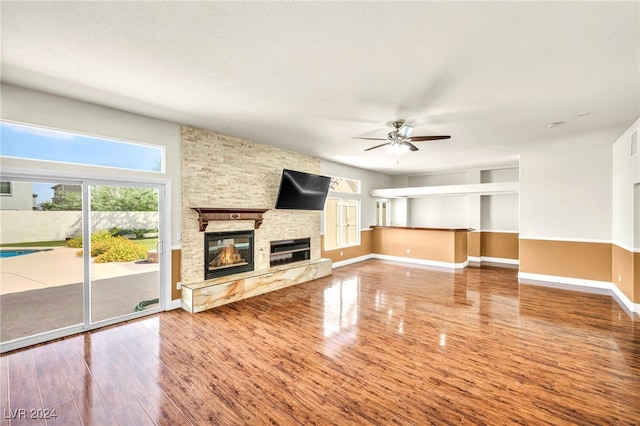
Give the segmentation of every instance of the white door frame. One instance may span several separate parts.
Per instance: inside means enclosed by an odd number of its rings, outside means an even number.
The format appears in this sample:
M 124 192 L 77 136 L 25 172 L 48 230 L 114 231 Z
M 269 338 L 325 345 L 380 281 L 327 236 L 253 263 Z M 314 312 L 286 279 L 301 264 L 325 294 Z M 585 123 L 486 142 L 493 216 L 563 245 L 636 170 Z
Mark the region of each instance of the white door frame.
M 87 192 L 89 185 L 114 185 L 135 187 L 140 186 L 152 187 L 159 190 L 159 242 L 158 251 L 160 267 L 159 274 L 160 287 L 159 292 L 159 307 L 94 323 L 90 323 L 90 304 L 88 288 L 91 284 L 89 275 L 91 270 L 86 266 L 90 260 L 90 252 L 85 250 L 84 264 L 83 301 L 84 323 L 1 343 L 0 344 L 0 354 L 9 351 L 59 338 L 125 321 L 131 319 L 153 314 L 172 308 L 170 299 L 172 286 L 171 277 L 171 180 L 152 177 L 129 177 L 117 178 L 75 173 L 5 167 L 0 172 L 0 179 L 6 181 L 15 180 L 82 184 L 83 196 L 83 240 L 90 241 L 90 229 L 88 217 L 89 213 Z

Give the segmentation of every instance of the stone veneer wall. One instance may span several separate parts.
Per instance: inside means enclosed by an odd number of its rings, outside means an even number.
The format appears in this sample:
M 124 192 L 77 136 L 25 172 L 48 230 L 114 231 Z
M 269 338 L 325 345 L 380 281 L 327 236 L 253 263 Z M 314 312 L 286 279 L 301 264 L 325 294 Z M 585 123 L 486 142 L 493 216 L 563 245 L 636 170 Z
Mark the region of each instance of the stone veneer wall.
M 320 259 L 320 241 L 321 211 L 273 210 L 283 168 L 312 173 L 320 173 L 320 160 L 309 156 L 189 126 L 182 126 L 181 150 L 182 212 L 181 277 L 183 284 L 204 281 L 204 232 L 199 232 L 197 214 L 189 207 L 242 208 L 268 208 L 261 226 L 255 233 L 255 270 L 269 269 L 270 240 L 311 237 L 311 259 Z M 205 232 L 253 229 L 254 221 L 210 221 Z

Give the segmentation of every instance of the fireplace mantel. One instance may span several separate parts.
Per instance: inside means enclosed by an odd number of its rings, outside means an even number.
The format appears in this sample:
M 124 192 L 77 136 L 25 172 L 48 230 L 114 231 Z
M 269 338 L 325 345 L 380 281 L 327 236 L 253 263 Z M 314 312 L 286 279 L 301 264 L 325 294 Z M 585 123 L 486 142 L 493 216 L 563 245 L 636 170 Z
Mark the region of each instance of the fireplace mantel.
M 262 222 L 264 213 L 270 209 L 258 209 L 236 208 L 219 208 L 197 207 L 192 207 L 190 208 L 198 213 L 199 228 L 200 232 L 204 232 L 210 220 L 254 220 L 254 229 L 259 229 Z

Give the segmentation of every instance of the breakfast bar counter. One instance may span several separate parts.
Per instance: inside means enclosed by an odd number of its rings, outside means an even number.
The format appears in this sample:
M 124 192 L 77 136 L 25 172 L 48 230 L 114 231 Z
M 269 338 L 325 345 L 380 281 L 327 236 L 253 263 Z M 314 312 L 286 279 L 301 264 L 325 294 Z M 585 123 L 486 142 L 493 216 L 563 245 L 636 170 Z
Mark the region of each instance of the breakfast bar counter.
M 473 229 L 463 228 L 437 228 L 390 226 L 372 226 L 372 251 L 377 254 L 394 258 L 409 258 L 427 264 L 452 268 L 465 268 L 468 263 L 468 233 Z

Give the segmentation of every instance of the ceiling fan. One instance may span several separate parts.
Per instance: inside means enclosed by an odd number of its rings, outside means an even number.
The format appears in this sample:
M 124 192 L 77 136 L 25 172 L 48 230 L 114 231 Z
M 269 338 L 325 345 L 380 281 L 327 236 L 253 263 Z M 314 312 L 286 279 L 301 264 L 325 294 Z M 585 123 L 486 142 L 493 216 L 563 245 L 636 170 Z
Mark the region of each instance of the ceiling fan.
M 448 139 L 452 136 L 447 135 L 435 136 L 410 136 L 414 129 L 414 126 L 407 124 L 406 125 L 404 120 L 398 120 L 391 123 L 395 129 L 387 134 L 387 138 L 374 138 L 364 137 L 356 138 L 354 139 L 373 140 L 385 140 L 388 142 L 365 149 L 365 151 L 368 151 L 385 146 L 389 147 L 391 151 L 398 153 L 409 151 L 417 151 L 418 149 L 412 142 L 430 141 L 437 140 Z

